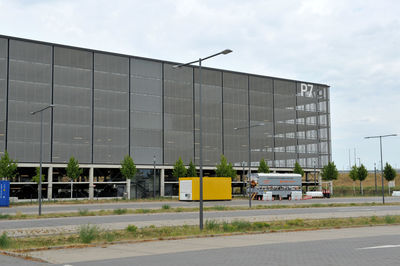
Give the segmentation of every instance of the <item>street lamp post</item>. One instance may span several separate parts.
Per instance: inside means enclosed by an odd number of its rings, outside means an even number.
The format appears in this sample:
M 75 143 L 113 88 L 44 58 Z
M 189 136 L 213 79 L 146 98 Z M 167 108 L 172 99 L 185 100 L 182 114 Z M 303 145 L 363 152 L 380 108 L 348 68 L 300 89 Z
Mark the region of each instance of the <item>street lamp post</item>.
M 235 132 L 237 130 L 244 129 L 248 129 L 248 167 L 248 178 L 249 196 L 249 208 L 251 208 L 251 182 L 250 178 L 251 172 L 251 140 L 250 135 L 251 131 L 249 130 L 253 127 L 262 126 L 266 125 L 263 123 L 258 123 L 260 124 L 250 125 L 251 126 L 238 127 L 234 128 Z
M 51 104 L 39 110 L 31 112 L 30 114 L 33 115 L 40 113 L 41 124 L 40 127 L 40 156 L 39 183 L 38 194 L 39 208 L 38 213 L 40 217 L 41 215 L 42 195 L 42 154 L 43 134 L 43 111 L 44 111 L 49 108 L 53 108 L 54 106 L 55 105 Z
M 374 170 L 375 184 L 375 196 L 377 193 L 377 184 L 376 169 L 376 163 L 374 163 Z
M 213 57 L 220 55 L 224 55 L 228 54 L 232 52 L 232 50 L 228 49 L 226 49 L 218 53 L 208 56 L 204 58 L 200 58 L 197 60 L 187 63 L 175 65 L 174 64 L 173 68 L 179 68 L 185 66 L 191 65 L 197 63 L 199 64 L 199 139 L 200 137 L 199 146 L 199 159 L 200 177 L 199 183 L 200 189 L 199 212 L 199 222 L 200 230 L 204 229 L 203 228 L 203 167 L 202 144 L 202 87 L 202 61 L 204 61 Z
M 153 198 L 157 197 L 156 196 L 156 157 L 154 154 L 153 159 L 153 167 L 154 165 L 153 174 Z
M 244 184 L 245 180 L 244 178 L 245 172 L 245 161 L 243 161 L 242 164 L 243 169 L 242 172 L 242 183 L 243 181 L 242 186 L 242 193 L 244 197 L 245 195 L 245 191 L 244 186 L 245 182 Z
M 364 138 L 366 139 L 375 138 L 379 138 L 380 140 L 380 148 L 381 166 L 381 175 L 382 181 L 381 179 L 382 185 L 382 200 L 383 204 L 385 204 L 384 193 L 384 183 L 383 170 L 383 166 L 382 149 L 382 138 L 386 137 L 397 136 L 397 134 L 388 134 L 388 135 L 370 136 Z

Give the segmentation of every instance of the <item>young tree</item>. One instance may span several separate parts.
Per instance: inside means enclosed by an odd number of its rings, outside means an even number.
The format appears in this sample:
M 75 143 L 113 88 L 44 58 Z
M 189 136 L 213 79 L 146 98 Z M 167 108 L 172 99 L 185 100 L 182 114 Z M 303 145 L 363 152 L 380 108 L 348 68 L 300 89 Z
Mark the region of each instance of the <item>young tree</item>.
M 220 164 L 217 164 L 216 167 L 216 175 L 219 177 L 231 177 L 233 180 L 236 176 L 236 170 L 234 170 L 232 164 L 230 163 L 228 164 L 226 159 L 224 155 L 221 155 Z
M 269 173 L 270 171 L 268 166 L 263 157 L 260 161 L 258 169 L 258 173 Z
M 186 176 L 189 177 L 197 177 L 197 174 L 196 167 L 192 161 L 192 159 L 189 164 L 189 167 L 188 167 Z
M 66 173 L 69 178 L 70 178 L 71 182 L 71 199 L 73 196 L 73 181 L 77 179 L 83 172 L 83 169 L 80 169 L 79 166 L 79 162 L 72 156 L 71 156 L 66 169 Z
M 137 170 L 133 160 L 129 155 L 126 155 L 121 163 L 121 167 L 120 171 L 122 175 L 125 179 L 130 179 L 131 181 L 135 177 Z
M 35 183 L 39 184 L 40 178 L 40 167 L 36 167 L 35 172 L 35 176 L 33 176 L 31 180 L 34 182 L 37 182 Z M 45 178 L 45 175 L 42 171 L 42 182 Z M 42 170 L 43 172 L 43 169 Z
M 3 156 L 1 157 L 0 162 L 0 178 L 7 180 L 8 179 L 12 179 L 16 176 L 17 172 L 17 163 L 11 159 L 10 159 L 9 155 L 7 151 L 5 151 Z
M 237 173 L 236 170 L 233 169 L 233 167 L 232 163 L 229 163 L 228 166 L 228 171 L 229 169 L 228 176 L 229 178 L 230 176 L 232 180 L 236 178 L 237 177 Z
M 323 180 L 336 180 L 338 176 L 338 171 L 334 162 L 329 162 L 328 164 L 324 166 L 322 171 L 321 174 Z
M 186 176 L 187 171 L 185 167 L 181 158 L 180 156 L 179 158 L 176 162 L 173 169 L 173 176 L 177 178 L 184 177 Z
M 362 181 L 365 180 L 368 175 L 368 171 L 367 170 L 363 164 L 361 164 L 361 165 L 358 169 L 358 178 L 360 181 L 360 191 L 363 196 L 363 192 Z
M 300 174 L 302 177 L 304 174 L 304 172 L 302 168 L 298 162 L 296 160 L 293 172 L 297 174 Z
M 385 165 L 383 175 L 384 173 L 384 177 L 388 182 L 394 180 L 396 176 L 396 172 L 392 167 L 390 164 L 386 163 Z M 389 191 L 389 195 L 390 193 L 390 188 L 388 185 Z
M 349 173 L 350 178 L 353 180 L 353 195 L 355 195 L 355 181 L 359 180 L 358 179 L 358 169 L 356 165 L 354 165 Z

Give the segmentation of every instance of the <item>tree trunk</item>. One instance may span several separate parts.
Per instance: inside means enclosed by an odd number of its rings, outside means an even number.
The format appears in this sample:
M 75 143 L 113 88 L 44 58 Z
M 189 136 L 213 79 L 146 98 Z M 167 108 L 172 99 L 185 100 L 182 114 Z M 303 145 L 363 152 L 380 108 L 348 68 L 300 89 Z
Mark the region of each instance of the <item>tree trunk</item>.
M 353 196 L 355 196 L 355 181 L 353 181 Z
M 73 181 L 71 178 L 71 200 L 73 197 Z
M 360 179 L 360 194 L 363 195 L 362 186 L 362 182 Z

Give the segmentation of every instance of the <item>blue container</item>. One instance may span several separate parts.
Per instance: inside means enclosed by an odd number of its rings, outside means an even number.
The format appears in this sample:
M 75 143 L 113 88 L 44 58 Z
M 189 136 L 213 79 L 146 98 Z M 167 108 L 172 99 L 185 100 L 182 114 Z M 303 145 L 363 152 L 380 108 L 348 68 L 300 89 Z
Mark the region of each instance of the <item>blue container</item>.
M 9 203 L 10 185 L 10 181 L 0 181 L 0 207 L 9 207 Z

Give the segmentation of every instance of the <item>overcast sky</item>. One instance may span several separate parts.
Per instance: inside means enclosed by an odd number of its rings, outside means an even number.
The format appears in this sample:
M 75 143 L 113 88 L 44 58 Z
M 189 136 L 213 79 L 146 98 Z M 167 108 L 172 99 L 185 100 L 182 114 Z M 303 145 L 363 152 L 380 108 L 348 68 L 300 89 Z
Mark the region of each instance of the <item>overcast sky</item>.
M 0 0 L 0 34 L 146 57 L 181 62 L 187 62 L 229 48 L 233 50 L 232 54 L 205 62 L 206 66 L 251 73 L 327 84 L 331 86 L 331 123 L 333 159 L 339 170 L 348 169 L 350 149 L 352 165 L 354 163 L 354 149 L 356 149 L 356 157 L 370 169 L 380 160 L 378 139 L 365 141 L 364 136 L 400 133 L 400 0 L 358 0 L 328 1 L 320 0 L 290 1 L 182 0 L 137 1 L 109 0 Z M 400 169 L 400 136 L 383 139 L 383 160 Z

